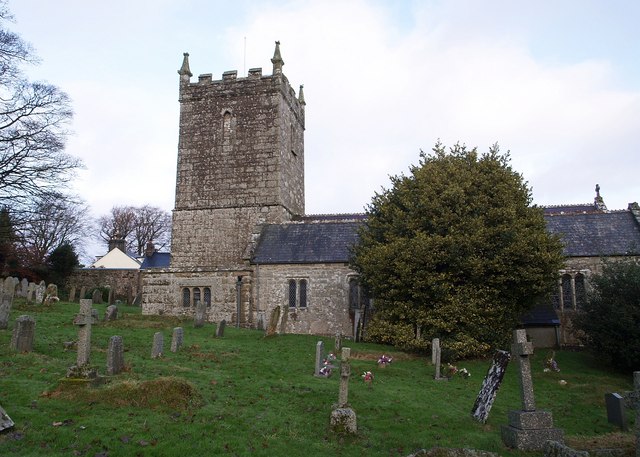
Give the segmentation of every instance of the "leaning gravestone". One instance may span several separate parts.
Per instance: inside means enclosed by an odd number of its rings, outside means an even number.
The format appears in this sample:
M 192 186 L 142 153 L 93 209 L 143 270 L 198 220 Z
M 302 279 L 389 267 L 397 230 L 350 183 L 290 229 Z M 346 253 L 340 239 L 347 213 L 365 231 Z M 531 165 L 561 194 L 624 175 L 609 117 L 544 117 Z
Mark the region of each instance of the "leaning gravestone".
M 154 358 L 158 358 L 162 357 L 163 351 L 163 341 L 164 343 L 163 334 L 160 332 L 156 332 L 154 335 L 153 339 L 153 343 L 151 357 Z
M 206 304 L 199 300 L 197 301 L 196 302 L 196 307 L 194 323 L 194 328 L 200 328 L 204 326 L 206 311 Z
M 0 405 L 0 432 L 1 432 L 6 429 L 8 429 L 14 426 L 14 422 L 12 420 L 8 415 L 4 409 Z
M 0 292 L 0 329 L 8 329 L 8 324 L 9 318 L 12 307 L 13 301 L 13 295 L 6 292 Z
M 526 331 L 522 329 L 514 330 L 514 343 L 511 348 L 512 354 L 517 357 L 519 372 L 520 387 L 522 403 L 522 410 L 510 411 L 508 416 L 509 426 L 502 426 L 502 440 L 506 446 L 519 450 L 530 451 L 543 449 L 545 442 L 549 440 L 563 443 L 563 431 L 553 427 L 553 421 L 551 412 L 536 410 L 535 403 L 529 356 L 533 354 L 533 343 L 527 342 Z
M 314 376 L 318 377 L 322 377 L 320 373 L 321 368 L 322 369 L 324 357 L 324 345 L 323 341 L 318 341 L 316 345 L 316 352 L 315 365 Z
M 16 320 L 16 324 L 14 328 L 10 346 L 14 350 L 20 352 L 32 352 L 35 332 L 35 320 L 33 317 L 26 315 L 21 315 Z
M 219 323 L 216 330 L 216 336 L 217 338 L 221 338 L 224 337 L 224 333 L 226 325 L 226 320 L 224 319 L 219 322 Z
M 480 391 L 471 412 L 472 417 L 476 420 L 482 423 L 486 422 L 507 368 L 510 358 L 510 353 L 498 350 L 494 355 L 492 364 L 489 369 L 485 377 Z
M 74 324 L 79 327 L 78 333 L 77 350 L 76 365 L 69 368 L 67 374 L 67 378 L 78 378 L 91 379 L 97 377 L 97 371 L 93 368 L 89 367 L 89 361 L 91 349 L 91 329 L 93 321 L 92 314 L 92 300 L 82 299 L 80 302 L 80 309 L 74 320 Z
M 117 335 L 111 337 L 109 341 L 107 353 L 107 364 L 106 371 L 108 375 L 116 375 L 124 370 L 124 352 L 123 341 L 122 337 Z
M 330 420 L 330 425 L 333 432 L 341 434 L 357 434 L 357 419 L 355 411 L 348 406 L 348 384 L 351 371 L 349 359 L 350 355 L 350 348 L 343 348 L 341 358 L 341 374 L 339 396 L 338 403 L 332 412 Z
M 271 313 L 270 318 L 265 336 L 272 336 L 276 334 L 278 322 L 279 323 L 281 310 L 280 306 L 276 306 Z
M 104 319 L 106 321 L 112 321 L 117 319 L 118 311 L 118 309 L 116 305 L 109 305 L 106 309 Z
M 171 345 L 170 350 L 175 353 L 179 350 L 183 343 L 183 328 L 181 327 L 177 327 L 173 329 L 173 331 Z

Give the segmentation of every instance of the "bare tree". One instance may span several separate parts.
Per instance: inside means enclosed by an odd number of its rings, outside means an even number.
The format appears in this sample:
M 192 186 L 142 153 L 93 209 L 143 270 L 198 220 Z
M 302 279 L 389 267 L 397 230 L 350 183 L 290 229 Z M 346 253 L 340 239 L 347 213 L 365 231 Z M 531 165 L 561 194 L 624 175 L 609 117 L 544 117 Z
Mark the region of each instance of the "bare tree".
M 116 237 L 126 240 L 127 250 L 138 255 L 143 255 L 148 242 L 153 241 L 157 249 L 168 247 L 170 242 L 171 218 L 170 213 L 158 207 L 146 205 L 140 207 L 126 206 L 114 206 L 108 214 L 98 218 L 99 238 L 107 242 Z
M 29 81 L 23 74 L 21 66 L 36 61 L 31 49 L 18 35 L 7 30 L 5 24 L 12 19 L 4 0 L 0 0 L 0 205 L 7 206 L 16 211 L 29 207 L 35 201 L 58 196 L 65 183 L 69 182 L 82 165 L 80 160 L 65 153 L 64 148 L 68 133 L 67 127 L 72 117 L 72 112 L 68 96 L 55 86 L 46 83 Z

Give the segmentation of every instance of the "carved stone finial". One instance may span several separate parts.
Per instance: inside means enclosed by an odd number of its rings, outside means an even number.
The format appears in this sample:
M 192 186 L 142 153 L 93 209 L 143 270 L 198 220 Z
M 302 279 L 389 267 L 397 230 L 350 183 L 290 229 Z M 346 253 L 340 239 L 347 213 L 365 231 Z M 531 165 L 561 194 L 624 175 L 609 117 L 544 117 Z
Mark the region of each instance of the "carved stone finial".
M 272 57 L 271 61 L 273 65 L 273 70 L 272 74 L 274 75 L 278 75 L 282 74 L 282 67 L 284 64 L 284 62 L 281 56 L 280 49 L 280 43 L 281 42 L 277 41 L 275 43 L 276 45 L 273 58 Z
M 299 91 L 299 95 L 298 99 L 300 104 L 304 106 L 306 103 L 304 98 L 303 85 L 300 85 Z
M 600 196 L 600 188 L 599 184 L 596 184 L 595 190 L 596 192 L 596 197 L 599 198 Z
M 181 80 L 186 80 L 187 82 L 192 75 L 192 74 L 189 67 L 189 53 L 185 52 L 184 54 L 183 52 L 183 62 L 181 67 L 178 71 L 178 73 L 181 77 Z
M 595 190 L 596 192 L 596 196 L 594 200 L 594 205 L 597 211 L 607 211 L 607 208 L 605 203 L 604 200 L 600 194 L 600 188 L 599 184 L 596 184 Z

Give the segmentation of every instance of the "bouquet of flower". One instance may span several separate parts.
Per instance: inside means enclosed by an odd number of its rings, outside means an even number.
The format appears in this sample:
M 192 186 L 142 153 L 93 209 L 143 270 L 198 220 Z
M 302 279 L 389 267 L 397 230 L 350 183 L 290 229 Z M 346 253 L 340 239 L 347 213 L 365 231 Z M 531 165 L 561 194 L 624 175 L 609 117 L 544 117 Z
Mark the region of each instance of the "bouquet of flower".
M 373 379 L 374 377 L 372 373 L 373 372 L 367 371 L 362 374 L 362 377 L 366 385 L 367 384 L 370 388 L 372 385 Z
M 469 371 L 465 368 L 461 368 L 458 373 L 461 377 L 465 378 L 465 379 L 470 377 L 471 375 Z
M 446 368 L 445 371 L 445 376 L 448 378 L 452 378 L 458 371 L 457 367 L 449 363 L 448 363 Z
M 546 372 L 554 371 L 555 372 L 560 372 L 560 369 L 556 360 L 555 359 L 555 352 L 552 352 L 550 356 L 550 357 L 545 360 L 545 367 L 543 371 Z
M 392 362 L 392 357 L 386 356 L 387 355 L 382 355 L 378 360 L 377 362 L 380 367 L 384 367 Z
M 330 377 L 332 373 L 332 370 L 329 364 L 326 363 L 326 360 L 325 363 L 323 367 L 319 370 L 319 374 L 322 376 L 326 377 Z
M 329 363 L 336 360 L 336 356 L 332 353 L 329 353 L 327 356 L 326 361 L 330 362 Z

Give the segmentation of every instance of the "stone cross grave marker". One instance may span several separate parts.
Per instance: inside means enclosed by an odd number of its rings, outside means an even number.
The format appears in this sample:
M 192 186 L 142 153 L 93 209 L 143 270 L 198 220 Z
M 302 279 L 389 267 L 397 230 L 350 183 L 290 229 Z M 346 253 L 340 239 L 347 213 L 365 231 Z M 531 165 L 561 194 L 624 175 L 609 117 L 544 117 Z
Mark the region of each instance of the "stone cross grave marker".
M 338 407 L 341 408 L 346 407 L 348 403 L 348 388 L 349 378 L 351 373 L 350 362 L 349 360 L 350 356 L 350 348 L 342 348 L 341 360 L 340 369 L 340 387 L 339 394 Z
M 153 343 L 151 357 L 154 358 L 158 358 L 162 357 L 163 351 L 163 341 L 164 343 L 163 334 L 160 332 L 156 332 L 154 335 L 153 339 Z
M 342 333 L 340 332 L 336 332 L 335 337 L 334 350 L 334 354 L 338 354 L 341 352 L 342 346 Z
M 482 423 L 486 423 L 491 409 L 504 376 L 506 369 L 511 357 L 509 352 L 499 350 L 494 354 L 493 361 L 483 381 L 482 386 L 472 409 L 471 414 L 474 419 Z
M 448 380 L 448 378 L 441 375 L 441 350 L 439 338 L 435 338 L 432 343 L 432 356 L 435 360 L 434 359 L 435 371 L 434 380 L 439 381 Z
M 8 324 L 9 318 L 12 307 L 13 301 L 13 295 L 5 291 L 0 292 L 0 329 L 8 329 Z
M 320 371 L 323 365 L 324 355 L 324 345 L 323 341 L 318 341 L 316 345 L 315 365 L 314 376 L 319 377 L 321 377 Z
M 170 350 L 175 353 L 179 350 L 183 343 L 183 328 L 181 327 L 177 327 L 173 329 L 173 331 L 171 345 Z
M 221 338 L 224 337 L 224 333 L 226 325 L 226 320 L 224 319 L 222 319 L 219 323 L 216 329 L 216 336 L 217 338 Z
M 78 334 L 76 365 L 69 368 L 67 372 L 67 377 L 72 378 L 97 378 L 97 371 L 89 366 L 91 347 L 91 330 L 93 321 L 92 314 L 92 300 L 84 299 L 80 301 L 80 307 L 79 312 L 74 319 L 73 323 L 79 327 Z
M 107 362 L 106 371 L 108 375 L 116 375 L 123 371 L 125 366 L 124 359 L 124 353 L 123 340 L 122 336 L 115 335 L 111 337 L 108 344 L 107 357 Z
M 563 430 L 553 428 L 552 413 L 545 411 L 536 411 L 529 356 L 533 353 L 533 344 L 527 341 L 526 332 L 523 328 L 514 331 L 514 343 L 511 347 L 512 356 L 517 357 L 522 405 L 522 410 L 516 411 L 510 411 L 508 416 L 509 426 L 502 426 L 502 440 L 506 446 L 519 450 L 531 451 L 543 449 L 545 441 L 551 440 L 563 443 Z
M 265 336 L 272 336 L 276 334 L 277 328 L 280 318 L 281 310 L 280 306 L 276 306 L 272 311 L 270 317 Z
M 206 310 L 206 306 L 203 301 L 198 300 L 197 302 L 196 300 L 196 306 L 194 324 L 194 328 L 200 328 L 204 326 Z
M 8 415 L 4 409 L 0 405 L 0 432 L 1 432 L 6 429 L 8 429 L 14 426 L 14 422 L 12 420 Z
M 35 320 L 33 317 L 26 315 L 21 315 L 16 320 L 16 324 L 13 331 L 10 348 L 19 352 L 31 352 L 33 348 L 34 337 L 35 333 Z
M 350 373 L 350 364 L 349 360 L 350 354 L 350 348 L 342 348 L 341 361 L 341 375 L 339 397 L 338 404 L 332 411 L 330 422 L 330 427 L 335 433 L 344 434 L 357 434 L 357 418 L 354 410 L 348 406 L 348 384 Z

